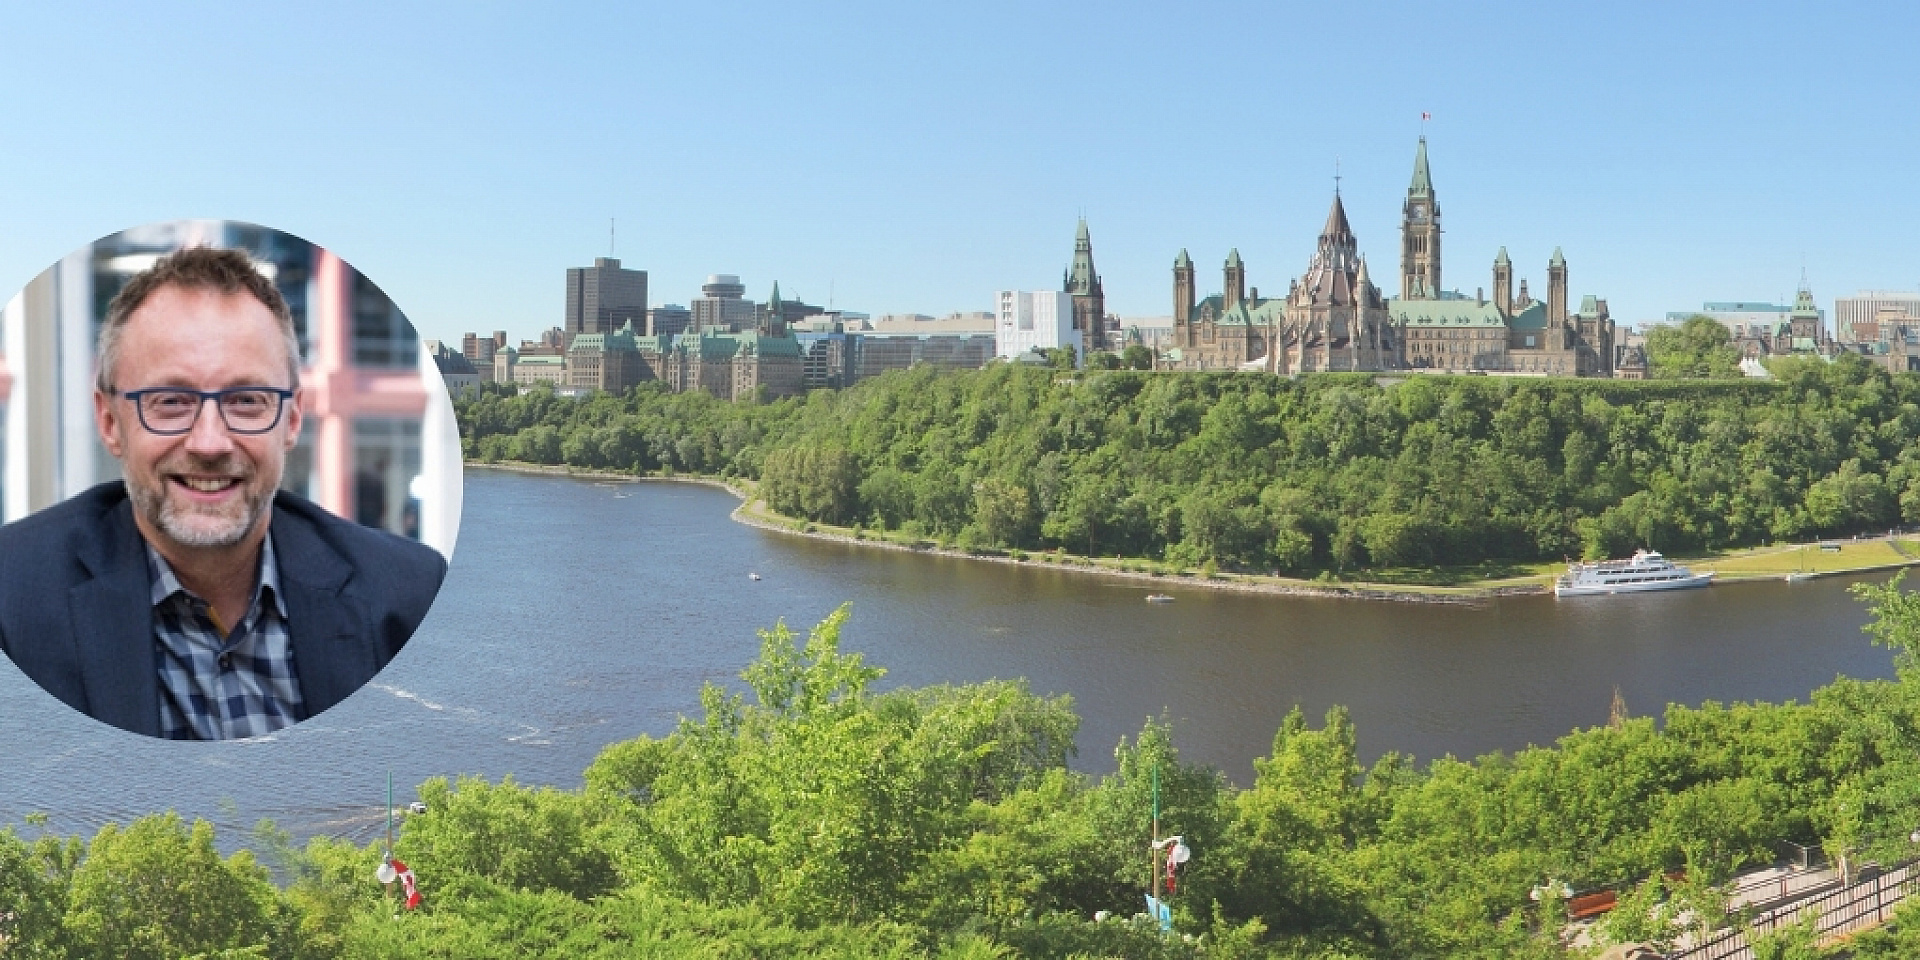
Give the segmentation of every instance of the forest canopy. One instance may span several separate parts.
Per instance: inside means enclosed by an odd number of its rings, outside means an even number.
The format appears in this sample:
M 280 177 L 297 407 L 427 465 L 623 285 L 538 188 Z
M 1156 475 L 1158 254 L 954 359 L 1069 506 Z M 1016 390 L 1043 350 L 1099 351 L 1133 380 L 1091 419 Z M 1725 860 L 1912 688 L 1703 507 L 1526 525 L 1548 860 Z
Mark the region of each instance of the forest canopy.
M 1788 364 L 1777 381 L 1640 381 L 1360 375 L 1168 374 L 1121 370 L 1072 373 L 996 363 L 978 372 L 901 371 L 853 386 L 765 404 L 733 404 L 644 384 L 624 396 L 557 397 L 543 387 L 512 397 L 497 389 L 458 405 L 467 456 L 637 473 L 688 473 L 754 479 L 770 507 L 803 520 L 897 531 L 967 547 L 1050 550 L 1302 575 L 1326 571 L 1618 556 L 1641 547 L 1683 552 L 1875 530 L 1920 521 L 1920 377 L 1890 374 L 1845 355 L 1831 363 Z

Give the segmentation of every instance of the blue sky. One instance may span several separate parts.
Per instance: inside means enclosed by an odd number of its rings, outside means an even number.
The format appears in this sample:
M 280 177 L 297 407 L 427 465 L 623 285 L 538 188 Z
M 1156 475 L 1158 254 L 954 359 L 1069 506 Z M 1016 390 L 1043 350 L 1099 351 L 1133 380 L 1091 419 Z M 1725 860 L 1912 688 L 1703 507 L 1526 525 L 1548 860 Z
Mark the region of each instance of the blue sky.
M 1487 4 L 1462 12 L 1437 4 L 888 4 L 460 5 L 250 4 L 10 6 L 0 27 L 0 286 L 10 290 L 80 243 L 141 222 L 218 216 L 270 224 L 335 249 L 388 290 L 429 338 L 504 327 L 516 341 L 561 320 L 564 270 L 608 253 L 608 218 L 618 218 L 618 257 L 649 272 L 653 302 L 688 302 L 709 272 L 738 273 L 757 299 L 777 280 L 786 294 L 874 314 L 986 309 L 995 288 L 1051 288 L 1070 255 L 1076 215 L 1087 216 L 1110 311 L 1133 317 L 1170 313 L 1170 263 L 1184 246 L 1200 266 L 1202 294 L 1219 288 L 1219 263 L 1237 246 L 1255 286 L 1277 293 L 1307 265 L 1340 165 L 1343 196 L 1377 283 L 1397 276 L 1398 220 L 1423 110 L 1445 227 L 1445 283 L 1472 293 L 1502 244 L 1539 293 L 1553 246 L 1565 249 L 1573 293 L 1607 296 L 1616 319 L 1639 322 L 1710 300 L 1790 298 L 1804 267 L 1822 306 L 1862 288 L 1918 288 L 1919 78 L 1905 53 L 1920 21 L 1910 5 Z

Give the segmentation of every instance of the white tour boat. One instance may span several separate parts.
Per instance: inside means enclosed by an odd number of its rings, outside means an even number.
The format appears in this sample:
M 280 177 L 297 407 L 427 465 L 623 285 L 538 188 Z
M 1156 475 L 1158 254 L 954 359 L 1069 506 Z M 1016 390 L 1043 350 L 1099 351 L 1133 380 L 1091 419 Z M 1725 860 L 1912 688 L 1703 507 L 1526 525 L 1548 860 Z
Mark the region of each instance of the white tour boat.
M 1714 573 L 1694 574 L 1687 567 L 1674 565 L 1657 552 L 1640 549 L 1631 559 L 1569 564 L 1568 573 L 1555 580 L 1554 593 L 1556 597 L 1596 595 L 1703 587 L 1712 581 Z

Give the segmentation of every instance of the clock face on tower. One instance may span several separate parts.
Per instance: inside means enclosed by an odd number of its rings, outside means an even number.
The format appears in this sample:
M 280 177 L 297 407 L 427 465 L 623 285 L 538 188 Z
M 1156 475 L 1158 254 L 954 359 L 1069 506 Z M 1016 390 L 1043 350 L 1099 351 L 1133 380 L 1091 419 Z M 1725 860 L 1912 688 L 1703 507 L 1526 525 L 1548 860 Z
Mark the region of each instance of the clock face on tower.
M 1413 221 L 1417 223 L 1425 223 L 1427 219 L 1427 209 L 1423 206 L 1416 206 L 1412 209 L 1411 216 Z

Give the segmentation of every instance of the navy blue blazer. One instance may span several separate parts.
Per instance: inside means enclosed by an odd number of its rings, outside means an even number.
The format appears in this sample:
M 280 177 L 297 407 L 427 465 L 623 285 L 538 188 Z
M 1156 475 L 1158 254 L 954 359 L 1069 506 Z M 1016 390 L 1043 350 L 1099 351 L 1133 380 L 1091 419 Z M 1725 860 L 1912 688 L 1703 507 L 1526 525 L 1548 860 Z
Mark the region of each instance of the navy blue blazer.
M 122 481 L 100 484 L 62 503 L 0 528 L 0 650 L 47 692 L 93 718 L 137 733 L 159 736 L 160 695 L 154 647 L 150 580 L 144 547 Z M 300 721 L 328 709 L 369 681 L 403 646 L 428 611 L 447 569 L 440 554 L 425 545 L 339 518 L 303 498 L 281 491 L 275 495 L 270 525 L 303 707 Z

